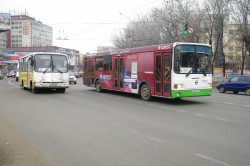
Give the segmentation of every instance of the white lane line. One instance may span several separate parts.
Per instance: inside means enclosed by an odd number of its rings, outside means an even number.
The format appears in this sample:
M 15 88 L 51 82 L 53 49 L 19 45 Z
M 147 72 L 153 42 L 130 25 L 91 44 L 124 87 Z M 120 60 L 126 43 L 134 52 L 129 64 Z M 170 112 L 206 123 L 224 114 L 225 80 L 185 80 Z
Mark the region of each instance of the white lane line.
M 143 102 L 136 102 L 137 104 L 141 104 Z
M 232 105 L 236 103 L 224 102 L 222 103 L 227 104 L 228 104 Z
M 130 102 L 132 101 L 127 99 L 127 100 L 125 101 Z
M 241 105 L 245 107 L 250 107 L 250 105 Z
M 224 166 L 233 166 L 227 163 L 216 159 L 202 154 L 196 153 L 195 156 L 205 159 L 217 164 Z
M 138 134 L 136 133 L 140 133 L 138 131 L 133 129 L 129 129 L 130 132 Z
M 218 120 L 230 122 L 230 120 L 228 119 L 217 117 L 216 119 Z
M 154 137 L 150 137 L 150 139 L 154 141 L 160 143 L 164 143 L 162 144 L 166 143 L 166 142 L 160 139 Z
M 160 107 L 164 109 L 169 109 L 166 107 Z
M 13 86 L 15 86 L 11 81 L 10 79 L 9 81 L 7 82 Z
M 152 104 L 146 104 L 149 106 L 153 106 L 154 107 L 156 105 Z
M 188 112 L 187 111 L 181 110 L 176 110 L 176 111 L 184 113 Z
M 208 115 L 200 114 L 195 114 L 196 116 L 205 117 Z
M 122 100 L 122 98 L 120 98 L 118 97 L 118 98 L 115 99 Z

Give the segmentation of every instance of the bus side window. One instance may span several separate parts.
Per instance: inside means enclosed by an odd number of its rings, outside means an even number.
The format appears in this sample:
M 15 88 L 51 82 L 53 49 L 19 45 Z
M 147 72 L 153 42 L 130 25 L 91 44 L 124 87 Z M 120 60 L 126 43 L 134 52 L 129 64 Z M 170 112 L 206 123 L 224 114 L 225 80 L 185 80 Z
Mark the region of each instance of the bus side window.
M 95 65 L 95 70 L 100 71 L 104 70 L 103 69 L 103 57 L 96 57 L 96 58 L 95 62 L 96 60 Z

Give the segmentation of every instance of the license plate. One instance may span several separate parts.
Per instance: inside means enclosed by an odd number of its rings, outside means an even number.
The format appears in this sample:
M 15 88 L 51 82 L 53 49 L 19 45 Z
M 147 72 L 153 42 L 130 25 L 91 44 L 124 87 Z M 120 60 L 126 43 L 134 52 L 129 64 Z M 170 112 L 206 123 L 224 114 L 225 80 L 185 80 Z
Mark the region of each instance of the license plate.
M 192 93 L 196 93 L 200 92 L 200 90 L 192 90 Z
M 57 83 L 51 83 L 50 86 L 57 86 Z

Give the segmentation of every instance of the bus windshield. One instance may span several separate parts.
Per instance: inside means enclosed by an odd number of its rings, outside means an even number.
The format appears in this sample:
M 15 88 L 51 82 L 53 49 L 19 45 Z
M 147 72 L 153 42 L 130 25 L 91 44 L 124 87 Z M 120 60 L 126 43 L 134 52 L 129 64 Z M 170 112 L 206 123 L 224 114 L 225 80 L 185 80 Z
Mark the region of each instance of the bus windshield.
M 48 72 L 59 73 L 63 73 L 68 72 L 68 64 L 66 56 L 60 55 L 38 54 L 39 55 L 35 55 L 34 62 L 34 68 L 36 72 L 42 72 L 44 73 Z
M 188 74 L 192 73 L 193 74 L 205 74 L 203 75 L 210 74 L 211 72 L 211 48 L 207 46 L 187 45 L 178 45 L 180 46 L 176 46 L 174 50 L 174 72 L 180 74 Z

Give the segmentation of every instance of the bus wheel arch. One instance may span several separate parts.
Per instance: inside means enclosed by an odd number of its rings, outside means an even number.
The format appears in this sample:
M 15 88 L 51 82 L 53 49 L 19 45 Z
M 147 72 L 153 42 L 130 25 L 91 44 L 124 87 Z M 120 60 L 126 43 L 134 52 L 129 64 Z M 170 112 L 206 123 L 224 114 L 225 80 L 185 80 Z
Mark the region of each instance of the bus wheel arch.
M 99 79 L 96 79 L 95 83 L 95 87 L 97 92 L 101 92 L 102 91 L 101 84 Z
M 147 101 L 151 100 L 151 91 L 149 86 L 148 83 L 144 82 L 142 82 L 139 87 L 139 95 L 140 95 L 142 99 Z

